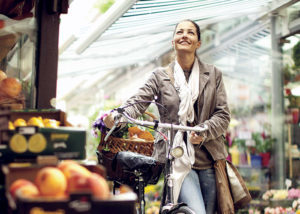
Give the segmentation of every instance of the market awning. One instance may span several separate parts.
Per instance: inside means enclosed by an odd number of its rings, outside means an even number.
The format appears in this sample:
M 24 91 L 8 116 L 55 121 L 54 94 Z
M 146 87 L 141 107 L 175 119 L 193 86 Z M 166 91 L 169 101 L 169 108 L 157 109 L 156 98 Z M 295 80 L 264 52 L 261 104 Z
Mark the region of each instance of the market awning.
M 203 29 L 213 24 L 240 17 L 247 17 L 252 21 L 283 5 L 292 2 L 290 1 L 252 0 L 189 0 L 185 1 L 177 0 L 141 0 L 134 3 L 131 8 L 124 12 L 124 14 L 118 13 L 106 12 L 112 16 L 110 17 L 103 15 L 98 21 L 93 24 L 89 24 L 76 35 L 77 40 L 67 49 L 60 56 L 60 61 L 59 76 L 91 74 L 130 65 L 137 63 L 146 63 L 160 56 L 171 48 L 171 39 L 173 28 L 178 21 L 189 18 L 196 21 Z M 99 26 L 105 26 L 104 22 L 110 20 L 116 20 L 112 25 L 99 29 Z M 125 1 L 116 1 L 115 6 L 123 7 Z M 120 8 L 112 8 L 110 9 L 120 11 Z M 132 5 L 132 0 L 126 2 Z

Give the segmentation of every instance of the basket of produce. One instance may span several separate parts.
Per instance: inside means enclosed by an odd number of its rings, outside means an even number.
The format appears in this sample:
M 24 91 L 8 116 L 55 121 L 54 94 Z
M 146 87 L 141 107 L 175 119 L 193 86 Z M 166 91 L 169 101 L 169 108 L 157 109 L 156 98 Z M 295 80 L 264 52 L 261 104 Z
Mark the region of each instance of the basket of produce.
M 106 141 L 104 140 L 106 136 L 107 130 L 101 118 L 93 125 L 100 130 L 101 134 L 100 138 L 100 142 L 98 146 L 98 152 L 106 151 L 104 152 L 110 152 L 115 154 L 121 151 L 129 151 L 137 153 L 148 156 L 151 156 L 153 151 L 154 138 L 152 134 L 149 130 L 144 130 L 141 128 L 136 126 L 132 126 L 128 125 L 110 136 L 108 138 Z M 149 115 L 153 120 L 156 117 L 152 114 L 147 112 L 145 114 Z
M 148 171 L 150 172 L 151 176 L 149 176 L 145 179 L 149 183 L 156 183 L 162 170 L 162 164 L 155 161 L 151 156 L 153 151 L 154 143 L 154 138 L 152 134 L 150 129 L 144 129 L 144 127 L 133 126 L 127 125 L 110 135 L 106 141 L 105 140 L 106 134 L 108 130 L 103 122 L 103 117 L 95 121 L 94 128 L 99 129 L 101 133 L 100 140 L 97 151 L 98 159 L 99 163 L 103 165 L 107 170 L 107 179 L 121 182 L 133 187 L 135 183 L 136 176 L 129 170 L 125 169 L 121 162 L 125 160 L 120 160 L 120 154 L 123 152 L 127 152 L 136 153 L 130 158 L 145 159 L 153 159 L 153 166 L 149 167 Z M 152 114 L 147 112 L 146 114 L 150 116 L 152 119 L 155 118 Z
M 130 151 L 134 152 L 148 156 L 151 156 L 153 151 L 153 144 L 154 138 L 150 132 L 145 130 L 141 130 L 140 128 L 136 127 L 129 127 L 128 130 L 128 136 L 132 136 L 127 139 L 117 137 L 109 136 L 106 142 L 104 139 L 106 135 L 105 134 L 101 134 L 101 139 L 98 148 L 99 151 L 109 151 L 113 153 L 117 153 L 121 151 Z

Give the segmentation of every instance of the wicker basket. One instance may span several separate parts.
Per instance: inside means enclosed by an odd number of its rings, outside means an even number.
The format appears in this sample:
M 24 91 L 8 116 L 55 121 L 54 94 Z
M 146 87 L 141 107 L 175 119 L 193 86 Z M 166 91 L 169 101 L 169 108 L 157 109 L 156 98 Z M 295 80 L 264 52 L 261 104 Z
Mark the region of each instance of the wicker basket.
M 153 141 L 135 140 L 126 139 L 109 136 L 109 137 L 105 143 L 104 139 L 106 135 L 102 133 L 101 136 L 100 142 L 98 147 L 98 151 L 100 152 L 104 151 L 108 151 L 115 154 L 121 151 L 129 151 L 138 153 L 143 155 L 150 156 L 152 155 L 154 142 Z M 146 111 L 144 114 L 149 116 L 149 120 L 156 120 L 157 118 L 151 113 Z
M 20 110 L 24 109 L 25 105 L 25 96 L 22 94 L 14 98 L 6 97 L 4 97 L 0 96 L 0 108 L 8 108 L 12 110 Z
M 110 152 L 115 154 L 121 151 L 129 151 L 138 153 L 143 155 L 150 156 L 152 155 L 154 142 L 152 141 L 132 140 L 128 139 L 118 138 L 110 136 L 109 137 L 105 143 L 104 139 L 106 135 L 102 134 L 101 133 L 101 137 L 98 149 L 99 152 L 106 151 L 110 151 Z

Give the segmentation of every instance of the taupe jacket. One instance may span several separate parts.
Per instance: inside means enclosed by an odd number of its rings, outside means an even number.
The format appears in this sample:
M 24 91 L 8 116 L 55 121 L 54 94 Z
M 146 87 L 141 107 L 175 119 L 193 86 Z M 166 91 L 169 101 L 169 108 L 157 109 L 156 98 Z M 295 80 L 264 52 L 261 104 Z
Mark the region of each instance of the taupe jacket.
M 197 121 L 199 121 L 199 125 L 203 123 L 207 125 L 209 129 L 206 134 L 207 138 L 203 144 L 214 160 L 225 159 L 228 155 L 224 144 L 222 134 L 226 133 L 230 120 L 230 114 L 227 102 L 227 98 L 221 72 L 215 66 L 201 62 L 199 59 L 200 81 L 198 105 Z M 160 122 L 167 123 L 179 124 L 178 117 L 179 104 L 180 100 L 173 83 L 174 83 L 174 77 L 173 73 L 174 63 L 171 63 L 168 67 L 162 68 L 157 68 L 143 86 L 139 89 L 137 93 L 126 101 L 123 106 L 143 100 L 148 101 L 155 101 L 163 105 L 165 108 L 158 106 L 160 117 Z M 162 140 L 161 136 L 157 134 L 153 155 L 158 161 L 165 162 L 165 144 Z M 135 118 L 144 113 L 148 107 L 150 103 L 140 103 L 126 108 L 126 112 L 131 116 Z

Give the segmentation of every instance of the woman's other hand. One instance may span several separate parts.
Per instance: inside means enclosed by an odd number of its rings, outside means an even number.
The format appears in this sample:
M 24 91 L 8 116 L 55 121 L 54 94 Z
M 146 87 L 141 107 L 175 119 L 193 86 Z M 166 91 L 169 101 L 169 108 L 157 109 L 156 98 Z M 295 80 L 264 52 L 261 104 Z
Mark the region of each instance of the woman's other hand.
M 113 127 L 115 121 L 114 119 L 115 115 L 114 112 L 109 113 L 107 116 L 106 115 L 103 119 L 103 121 L 106 127 L 110 129 Z
M 199 144 L 203 142 L 204 138 L 204 136 L 198 135 L 193 131 L 192 131 L 190 135 L 190 139 L 189 139 L 192 144 Z

